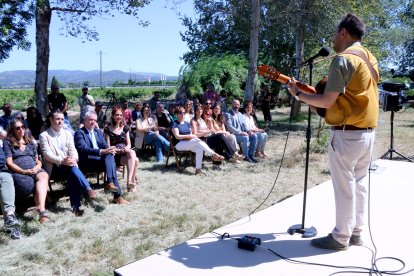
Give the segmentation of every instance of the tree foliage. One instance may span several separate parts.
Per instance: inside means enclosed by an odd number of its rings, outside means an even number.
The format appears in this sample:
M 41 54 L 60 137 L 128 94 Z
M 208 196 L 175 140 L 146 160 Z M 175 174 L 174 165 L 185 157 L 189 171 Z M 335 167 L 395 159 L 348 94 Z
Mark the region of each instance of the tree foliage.
M 407 1 L 407 5 L 403 9 L 401 13 L 401 19 L 409 28 L 405 30 L 405 35 L 409 38 L 405 41 L 403 49 L 403 54 L 400 60 L 400 65 L 399 71 L 403 73 L 408 73 L 414 82 L 414 1 Z
M 217 56 L 203 57 L 199 58 L 197 62 L 192 63 L 186 66 L 182 69 L 180 82 L 186 89 L 188 96 L 193 97 L 201 96 L 209 83 L 213 84 L 217 91 L 225 90 L 228 96 L 243 98 L 243 93 L 247 71 L 247 59 L 240 55 L 223 55 L 221 56 Z
M 306 83 L 310 82 L 308 69 L 298 70 L 305 57 L 313 56 L 323 46 L 331 46 L 333 33 L 340 18 L 347 13 L 355 13 L 365 22 L 367 31 L 363 44 L 369 48 L 379 60 L 379 65 L 381 70 L 398 60 L 398 54 L 403 52 L 403 43 L 406 39 L 404 32 L 406 25 L 400 18 L 401 12 L 409 10 L 403 8 L 406 1 L 400 0 L 297 0 L 287 1 L 261 0 L 260 13 L 259 48 L 258 63 L 271 65 L 284 74 L 297 77 Z M 249 20 L 252 14 L 252 7 L 249 0 L 236 1 L 232 0 L 195 0 L 194 5 L 196 13 L 196 20 L 184 16 L 183 23 L 188 30 L 180 35 L 191 50 L 182 57 L 186 63 L 194 63 L 202 57 L 211 56 L 220 56 L 224 54 L 234 54 L 241 55 L 247 58 L 249 53 Z M 326 74 L 330 59 L 315 65 L 313 73 L 312 86 Z M 292 110 L 292 116 L 298 115 L 300 110 L 300 101 L 293 101 Z M 251 89 L 246 89 L 244 98 L 250 99 Z M 276 88 L 276 94 L 279 86 L 272 84 L 272 88 Z M 410 50 L 409 46 L 414 44 L 408 44 L 405 49 Z M 249 79 L 251 84 L 251 73 Z
M 26 28 L 31 22 L 34 16 L 33 7 L 31 3 L 25 3 L 28 1 L 2 0 L 0 3 L 0 62 L 2 62 L 9 57 L 10 51 L 16 46 L 21 49 L 26 50 L 30 49 L 30 42 L 26 40 L 27 33 Z

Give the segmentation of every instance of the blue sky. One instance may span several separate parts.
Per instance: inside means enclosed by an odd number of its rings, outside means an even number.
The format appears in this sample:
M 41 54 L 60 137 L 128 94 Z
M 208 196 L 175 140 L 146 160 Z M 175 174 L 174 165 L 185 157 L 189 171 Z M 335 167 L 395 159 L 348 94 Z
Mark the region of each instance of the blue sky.
M 59 34 L 60 21 L 56 14 L 52 15 L 52 20 L 50 34 L 50 55 L 49 70 L 65 69 L 70 70 L 99 70 L 100 66 L 99 52 L 102 51 L 102 71 L 119 70 L 127 72 L 144 72 L 161 73 L 170 76 L 177 76 L 180 68 L 184 63 L 180 58 L 188 49 L 186 43 L 182 41 L 179 32 L 185 31 L 177 12 L 171 9 L 171 5 L 166 6 L 167 0 L 154 0 L 151 4 L 140 10 L 140 19 L 149 21 L 150 25 L 146 27 L 139 26 L 136 19 L 130 16 L 121 15 L 108 19 L 99 18 L 91 21 L 91 25 L 95 25 L 100 37 L 100 41 L 87 41 L 83 43 L 81 38 L 67 37 Z M 31 51 L 23 51 L 16 48 L 10 53 L 10 57 L 0 64 L 0 72 L 12 70 L 35 70 L 36 64 L 35 55 L 36 51 L 35 44 L 35 28 L 33 23 L 29 30 L 29 39 L 32 43 Z M 180 13 L 192 17 L 194 13 L 191 0 L 185 0 L 179 7 Z

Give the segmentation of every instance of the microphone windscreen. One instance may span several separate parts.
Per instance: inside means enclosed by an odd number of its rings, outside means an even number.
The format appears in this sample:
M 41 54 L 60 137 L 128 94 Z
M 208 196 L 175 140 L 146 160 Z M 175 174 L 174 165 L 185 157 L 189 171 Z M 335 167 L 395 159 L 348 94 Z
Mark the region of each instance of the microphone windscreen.
M 325 46 L 326 47 L 321 48 L 318 54 L 323 57 L 329 56 L 330 52 L 329 48 Z

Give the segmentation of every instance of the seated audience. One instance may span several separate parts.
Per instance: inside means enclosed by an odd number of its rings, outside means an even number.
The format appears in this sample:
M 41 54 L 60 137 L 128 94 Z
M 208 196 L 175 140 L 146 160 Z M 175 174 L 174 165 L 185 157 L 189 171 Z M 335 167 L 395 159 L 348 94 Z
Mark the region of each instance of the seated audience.
M 253 117 L 254 109 L 252 101 L 247 101 L 244 105 L 245 112 L 244 116 L 246 117 L 246 122 L 251 132 L 255 133 L 257 137 L 257 142 L 255 155 L 256 157 L 265 158 L 268 156 L 265 152 L 265 147 L 267 139 L 267 133 L 263 130 L 265 129 L 258 128 L 256 122 Z
M 171 103 L 168 107 L 168 111 L 171 118 L 171 126 L 172 124 L 172 123 L 178 119 L 176 112 L 176 109 L 181 105 L 177 105 L 173 103 Z
M 158 103 L 160 102 L 160 96 L 159 92 L 155 91 L 153 94 L 153 96 L 148 102 L 148 104 L 151 110 L 151 112 L 154 112 Z
M 38 157 L 37 148 L 37 144 L 33 141 L 33 137 L 27 134 L 22 120 L 18 119 L 14 119 L 10 121 L 7 140 L 4 141 L 4 152 L 7 165 L 12 174 L 15 188 L 15 201 L 18 203 L 22 203 L 28 199 L 31 195 L 34 195 L 35 202 L 37 211 L 39 212 L 39 222 L 42 224 L 49 221 L 49 217 L 45 208 L 45 204 L 48 188 L 48 182 L 49 178 L 47 173 L 42 168 L 42 164 Z
M 192 132 L 190 124 L 184 120 L 185 110 L 182 106 L 177 111 L 178 120 L 172 125 L 172 132 L 176 140 L 178 140 L 175 147 L 178 151 L 193 151 L 196 155 L 196 169 L 195 174 L 198 175 L 206 175 L 202 170 L 202 159 L 205 152 L 207 156 L 211 156 L 213 161 L 223 161 L 224 157 L 216 153 L 203 141 L 195 135 Z
M 30 131 L 30 133 L 34 138 L 35 140 L 39 140 L 39 136 L 41 132 L 45 129 L 45 123 L 40 112 L 34 107 L 32 106 L 33 107 L 29 107 L 26 111 L 26 116 L 25 125 L 28 129 L 25 131 Z
M 60 177 L 64 176 L 66 178 L 69 191 L 72 210 L 76 216 L 82 216 L 84 211 L 80 209 L 81 204 L 80 199 L 80 192 L 86 193 L 89 199 L 96 199 L 96 193 L 91 188 L 83 173 L 82 173 L 78 167 L 78 154 L 75 147 L 72 134 L 68 131 L 63 129 L 64 117 L 63 112 L 57 109 L 51 112 L 48 116 L 47 120 L 49 121 L 50 127 L 45 131 L 40 134 L 40 145 L 43 157 L 44 167 L 50 178 Z
M 194 116 L 193 103 L 191 100 L 187 100 L 184 105 L 185 112 L 184 121 L 190 124 L 191 120 Z
M 235 99 L 232 102 L 232 108 L 229 112 L 225 114 L 225 121 L 227 130 L 231 133 L 235 135 L 238 143 L 241 143 L 242 150 L 245 157 L 244 161 L 257 163 L 257 161 L 254 157 L 257 138 L 255 134 L 251 132 L 245 121 L 244 115 L 238 111 L 240 107 L 240 102 Z
M 155 111 L 153 115 L 157 122 L 158 128 L 159 133 L 165 138 L 168 139 L 168 134 L 171 128 L 172 122 L 173 124 L 172 118 L 167 110 L 164 109 L 164 104 L 160 103 L 157 106 Z
M 129 129 L 125 122 L 123 114 L 122 108 L 118 107 L 113 107 L 111 115 L 112 113 L 110 124 L 104 128 L 104 132 L 106 141 L 109 146 L 116 146 L 116 151 L 115 158 L 116 164 L 127 165 L 127 182 L 130 186 L 137 185 L 137 173 L 139 161 L 134 150 L 131 147 L 131 142 L 129 133 Z
M 151 110 L 148 106 L 144 106 L 141 111 L 142 117 L 137 120 L 137 127 L 136 140 L 135 146 L 140 149 L 143 145 L 143 143 L 148 144 L 152 144 L 155 146 L 156 154 L 156 162 L 160 163 L 163 162 L 163 152 L 168 150 L 170 145 L 169 141 L 160 134 L 159 129 L 158 122 L 156 117 L 151 117 L 150 114 Z
M 193 134 L 202 139 L 207 143 L 207 145 L 211 148 L 217 153 L 224 156 L 228 161 L 232 158 L 235 152 L 230 149 L 227 145 L 225 141 L 224 134 L 222 133 L 216 133 L 212 130 L 208 128 L 206 123 L 202 117 L 203 111 L 203 107 L 200 105 L 195 105 L 195 115 L 191 122 L 191 129 Z M 219 165 L 221 164 L 221 161 L 213 161 L 213 169 L 220 169 Z
M 103 104 L 101 101 L 96 101 L 95 104 L 95 112 L 97 115 L 97 120 L 96 122 L 99 128 L 102 129 L 106 126 L 107 121 L 107 117 L 104 111 L 102 110 Z
M 227 131 L 224 122 L 223 123 L 224 120 L 222 112 L 221 107 L 220 105 L 216 104 L 213 109 L 211 116 L 206 116 L 206 121 L 208 128 L 212 130 L 216 133 L 222 133 L 224 136 L 225 141 L 227 145 L 231 150 L 234 154 L 231 161 L 236 163 L 240 163 L 240 161 L 238 161 L 243 159 L 243 155 L 239 155 L 238 152 L 238 148 L 237 141 L 235 135 L 234 135 Z
M 128 127 L 130 127 L 132 124 L 133 123 L 132 112 L 129 108 L 128 106 L 129 106 L 128 100 L 123 100 L 121 104 L 124 119 Z
M 102 168 L 104 168 L 106 173 L 106 183 L 104 187 L 104 190 L 113 192 L 114 196 L 112 203 L 125 204 L 129 204 L 126 200 L 122 198 L 122 192 L 118 180 L 114 155 L 116 154 L 116 146 L 110 146 L 106 143 L 103 132 L 99 128 L 95 128 L 97 116 L 94 111 L 88 111 L 84 117 L 84 127 L 76 131 L 75 136 L 75 146 L 79 155 L 79 165 L 82 171 L 89 172 L 98 171 Z M 128 191 L 136 191 L 135 184 L 128 183 Z
M 3 228 L 6 233 L 10 233 L 12 239 L 21 239 L 20 227 L 20 223 L 17 218 L 15 214 L 15 209 L 16 209 L 14 204 L 15 200 L 15 189 L 12 176 L 6 165 L 6 159 L 2 147 L 0 147 L 0 203 L 4 220 Z
M 142 106 L 141 102 L 136 102 L 134 105 L 134 110 L 132 112 L 132 120 L 135 121 L 140 117 L 141 117 L 141 112 Z
M 4 103 L 2 107 L 3 113 L 5 113 L 1 116 L 0 117 L 0 126 L 5 130 L 7 130 L 8 125 L 10 120 L 11 120 L 12 110 L 12 106 L 8 103 Z

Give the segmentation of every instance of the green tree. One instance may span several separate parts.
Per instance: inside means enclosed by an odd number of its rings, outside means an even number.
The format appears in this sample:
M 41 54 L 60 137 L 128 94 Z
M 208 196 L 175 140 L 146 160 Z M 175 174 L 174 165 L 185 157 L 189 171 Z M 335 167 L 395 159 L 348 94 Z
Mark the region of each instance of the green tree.
M 51 86 L 55 86 L 59 87 L 62 85 L 60 83 L 55 76 L 53 76 L 51 82 Z
M 368 1 L 352 0 L 301 0 L 285 1 L 261 0 L 261 17 L 258 42 L 259 48 L 258 64 L 271 64 L 284 74 L 298 77 L 298 70 L 293 69 L 303 62 L 304 58 L 313 55 L 318 52 L 321 47 L 331 42 L 334 29 L 341 16 L 349 12 L 357 13 L 367 25 L 368 33 L 363 42 L 381 61 L 385 60 L 399 44 L 398 39 L 390 42 L 388 38 L 397 36 L 398 8 L 405 1 L 399 0 Z M 229 0 L 194 0 L 197 19 L 184 18 L 183 23 L 187 30 L 181 36 L 191 50 L 183 55 L 183 60 L 189 63 L 196 61 L 203 56 L 219 56 L 226 53 L 242 55 L 248 57 L 249 49 L 251 6 L 251 1 L 243 0 L 239 1 Z M 325 75 L 329 61 L 315 65 L 314 84 Z M 300 109 L 300 103 L 295 103 L 292 113 L 297 114 Z M 302 71 L 306 74 L 301 79 L 306 83 L 308 74 L 307 70 Z
M 234 97 L 243 98 L 243 92 L 247 71 L 247 60 L 245 57 L 238 55 L 224 55 L 217 57 L 201 57 L 195 62 L 185 66 L 182 70 L 180 79 L 181 85 L 187 89 L 187 94 L 192 97 L 200 97 L 203 93 L 209 83 L 212 83 L 217 91 L 225 90 L 230 98 L 232 96 Z
M 26 1 L 2 0 L 0 3 L 0 62 L 2 62 L 9 57 L 10 51 L 16 46 L 21 49 L 26 50 L 30 49 L 30 42 L 26 40 L 27 33 L 26 28 L 31 22 L 34 16 L 32 3 Z
M 403 29 L 405 37 L 408 38 L 405 42 L 402 50 L 403 54 L 401 56 L 399 63 L 399 69 L 398 71 L 402 73 L 409 74 L 410 76 L 414 75 L 414 37 L 413 39 L 414 33 L 414 1 L 411 0 L 407 2 L 406 6 L 404 6 L 400 14 L 400 17 L 406 28 Z M 413 77 L 410 78 L 414 79 Z
M 76 1 L 66 0 L 35 0 L 36 10 L 36 76 L 35 83 L 36 105 L 38 109 L 43 111 L 44 115 L 47 111 L 47 107 L 46 103 L 48 75 L 49 55 L 50 50 L 49 41 L 49 35 L 52 13 L 56 13 L 58 17 L 64 24 L 67 34 L 76 37 L 81 36 L 89 40 L 98 40 L 98 34 L 95 28 L 86 23 L 94 17 L 114 16 L 118 13 L 124 13 L 138 18 L 138 13 L 139 9 L 150 3 L 152 0 L 114 0 L 110 1 L 104 0 L 97 0 L 93 1 L 81 0 Z M 146 25 L 148 22 L 138 21 L 142 25 Z

